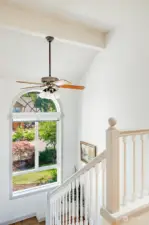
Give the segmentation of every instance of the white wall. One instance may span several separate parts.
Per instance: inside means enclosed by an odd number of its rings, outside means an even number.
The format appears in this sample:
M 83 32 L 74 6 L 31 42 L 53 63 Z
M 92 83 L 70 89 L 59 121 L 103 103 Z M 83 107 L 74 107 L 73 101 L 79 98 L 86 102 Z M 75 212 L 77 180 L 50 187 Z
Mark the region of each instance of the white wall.
M 117 127 L 121 129 L 149 128 L 149 31 L 148 27 L 149 23 L 149 1 L 127 1 L 123 2 L 123 6 L 120 15 L 120 19 L 117 26 L 107 37 L 107 46 L 104 52 L 98 54 L 88 72 L 81 82 L 86 88 L 82 95 L 80 102 L 80 108 L 79 112 L 80 114 L 79 123 L 80 128 L 79 141 L 81 140 L 96 144 L 99 152 L 103 151 L 105 147 L 105 131 L 108 127 L 108 118 L 114 116 L 118 122 Z
M 40 217 L 44 217 L 46 198 L 46 194 L 44 193 L 38 194 L 33 196 L 25 197 L 21 199 L 13 200 L 9 200 L 9 146 L 10 138 L 9 125 L 9 121 L 8 116 L 10 112 L 10 107 L 12 103 L 13 98 L 20 92 L 20 85 L 16 84 L 15 80 L 7 79 L 0 79 L 0 140 L 0 224 L 8 220 L 12 220 L 17 218 L 35 213 Z M 72 91 L 68 91 L 64 90 L 65 91 L 61 91 L 61 104 L 64 115 L 63 122 L 63 175 L 65 179 L 73 173 L 73 168 L 76 163 L 76 149 L 77 147 L 76 142 L 77 138 L 76 133 L 77 126 L 76 119 L 77 111 L 76 107 L 77 103 L 77 93 Z

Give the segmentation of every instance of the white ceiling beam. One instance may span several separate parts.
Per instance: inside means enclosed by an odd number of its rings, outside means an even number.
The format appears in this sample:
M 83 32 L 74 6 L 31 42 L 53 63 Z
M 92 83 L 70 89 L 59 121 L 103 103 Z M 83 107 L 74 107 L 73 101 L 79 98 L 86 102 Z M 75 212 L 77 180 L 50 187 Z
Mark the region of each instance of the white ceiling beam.
M 53 36 L 59 40 L 62 41 L 80 45 L 102 50 L 105 46 L 105 38 L 106 34 L 97 29 L 80 23 L 81 22 L 76 22 L 72 20 L 52 14 L 50 15 L 46 15 L 39 12 L 16 6 L 18 5 L 13 5 L 1 3 L 0 6 L 0 26 L 8 27 L 12 29 L 16 29 L 22 32 L 26 32 L 32 35 L 44 37 L 50 35 L 48 36 Z

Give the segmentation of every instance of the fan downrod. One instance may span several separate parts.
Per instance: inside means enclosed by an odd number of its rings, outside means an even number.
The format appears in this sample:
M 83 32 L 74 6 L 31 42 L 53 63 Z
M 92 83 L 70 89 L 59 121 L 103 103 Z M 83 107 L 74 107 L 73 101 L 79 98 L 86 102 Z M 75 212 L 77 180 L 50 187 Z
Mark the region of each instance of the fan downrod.
M 49 43 L 49 77 L 51 77 L 51 43 L 54 39 L 55 38 L 51 36 L 47 36 L 46 39 Z

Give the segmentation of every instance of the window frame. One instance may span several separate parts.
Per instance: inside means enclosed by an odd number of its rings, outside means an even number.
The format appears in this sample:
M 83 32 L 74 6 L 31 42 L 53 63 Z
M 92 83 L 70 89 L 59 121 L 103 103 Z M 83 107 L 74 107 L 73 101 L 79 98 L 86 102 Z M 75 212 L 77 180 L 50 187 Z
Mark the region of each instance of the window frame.
M 56 107 L 57 111 L 55 112 L 27 112 L 13 112 L 13 106 L 18 99 L 19 98 L 23 95 L 27 93 L 33 92 L 37 92 L 39 93 L 42 91 L 38 89 L 31 89 L 33 90 L 26 91 L 22 91 L 19 95 L 15 97 L 14 101 L 12 103 L 10 117 L 9 116 L 10 124 L 10 164 L 10 177 L 9 182 L 10 180 L 9 191 L 9 198 L 12 199 L 18 198 L 23 196 L 36 194 L 36 193 L 40 192 L 47 191 L 52 188 L 54 188 L 60 185 L 61 185 L 62 181 L 62 116 L 59 104 L 57 100 L 52 99 Z M 26 170 L 13 172 L 12 163 L 13 163 L 12 154 L 12 123 L 15 122 L 19 122 L 21 121 L 31 121 L 35 122 L 46 121 L 57 121 L 57 133 L 56 131 L 57 139 L 57 149 L 56 147 L 57 155 L 57 164 L 48 166 L 39 167 L 39 165 L 33 169 Z M 57 182 L 52 183 L 39 186 L 40 187 L 35 187 L 22 190 L 14 191 L 13 190 L 13 175 L 18 175 L 25 174 L 33 172 L 41 171 L 49 169 L 53 169 L 54 168 L 58 169 L 57 170 Z

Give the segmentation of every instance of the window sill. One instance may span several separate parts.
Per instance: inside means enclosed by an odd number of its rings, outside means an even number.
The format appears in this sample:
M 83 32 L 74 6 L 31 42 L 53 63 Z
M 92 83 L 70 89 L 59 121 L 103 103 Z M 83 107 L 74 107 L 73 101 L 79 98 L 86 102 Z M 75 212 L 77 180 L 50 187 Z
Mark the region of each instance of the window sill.
M 31 188 L 24 190 L 12 192 L 12 194 L 10 196 L 10 200 L 11 200 L 24 197 L 36 194 L 43 192 L 52 191 L 52 190 L 60 185 L 58 182 L 56 182 L 52 184 L 41 185 L 43 186 Z

